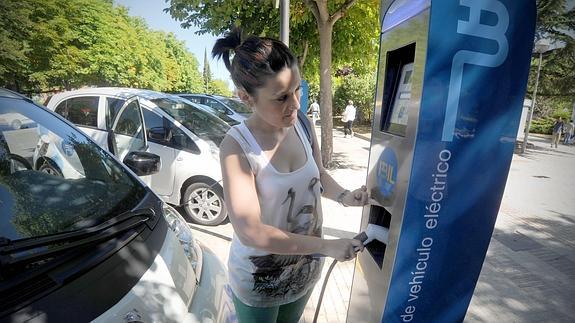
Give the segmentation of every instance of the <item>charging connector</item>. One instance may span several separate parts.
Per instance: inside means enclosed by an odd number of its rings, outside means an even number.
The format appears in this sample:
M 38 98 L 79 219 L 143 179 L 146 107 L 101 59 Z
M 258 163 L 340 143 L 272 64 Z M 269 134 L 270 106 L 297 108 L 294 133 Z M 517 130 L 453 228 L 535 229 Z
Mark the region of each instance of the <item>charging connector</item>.
M 379 241 L 387 245 L 389 236 L 389 230 L 384 227 L 369 223 L 366 230 L 356 235 L 353 239 L 361 241 L 364 246 L 375 240 Z M 329 268 L 324 279 L 314 317 L 313 322 L 316 323 L 318 318 L 321 305 L 329 277 L 338 260 L 334 259 Z

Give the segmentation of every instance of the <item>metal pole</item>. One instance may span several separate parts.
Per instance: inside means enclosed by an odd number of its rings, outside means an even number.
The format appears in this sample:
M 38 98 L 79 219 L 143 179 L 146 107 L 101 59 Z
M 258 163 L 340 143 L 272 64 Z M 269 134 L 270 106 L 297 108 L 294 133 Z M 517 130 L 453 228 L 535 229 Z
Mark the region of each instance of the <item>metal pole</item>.
M 280 0 L 280 39 L 285 45 L 289 47 L 289 30 L 290 2 L 289 0 Z
M 526 123 L 525 132 L 524 138 L 521 150 L 521 154 L 525 153 L 528 140 L 529 131 L 533 113 L 535 105 L 536 97 L 538 86 L 542 61 L 542 56 L 543 52 L 539 52 L 539 61 L 536 78 L 536 81 L 532 100 L 531 105 Z

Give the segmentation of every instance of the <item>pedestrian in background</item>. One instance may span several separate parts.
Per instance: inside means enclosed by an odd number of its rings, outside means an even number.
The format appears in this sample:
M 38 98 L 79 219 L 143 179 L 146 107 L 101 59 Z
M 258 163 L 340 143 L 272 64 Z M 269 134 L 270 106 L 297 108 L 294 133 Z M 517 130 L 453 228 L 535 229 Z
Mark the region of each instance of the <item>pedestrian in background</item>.
M 564 144 L 567 145 L 571 144 L 572 142 L 575 130 L 575 126 L 572 119 L 570 122 L 566 123 L 564 127 L 565 134 L 564 135 Z
M 352 137 L 354 135 L 352 127 L 356 114 L 356 109 L 353 105 L 353 101 L 349 100 L 344 112 L 344 115 L 342 121 L 344 121 L 344 138 L 346 138 L 348 134 Z
M 564 124 L 561 117 L 558 117 L 555 122 L 553 126 L 552 139 L 551 146 L 553 149 L 553 145 L 556 149 L 557 148 L 564 128 Z
M 312 116 L 312 123 L 315 127 L 317 120 L 319 120 L 320 114 L 320 107 L 316 100 L 314 100 L 312 104 L 311 103 L 310 108 Z
M 298 322 L 312 291 L 322 272 L 323 258 L 317 255 L 324 255 L 343 261 L 353 259 L 364 246 L 358 239 L 322 239 L 322 224 L 321 195 L 334 200 L 345 206 L 364 206 L 369 199 L 365 185 L 351 192 L 341 187 L 323 167 L 314 127 L 310 127 L 311 139 L 306 135 L 306 127 L 298 117 L 301 78 L 296 58 L 284 44 L 277 40 L 252 36 L 241 42 L 241 32 L 236 29 L 217 41 L 212 51 L 214 57 L 223 59 L 242 100 L 252 108 L 253 112 L 248 119 L 230 129 L 220 146 L 220 155 L 226 208 L 234 230 L 228 262 L 229 279 L 238 322 Z

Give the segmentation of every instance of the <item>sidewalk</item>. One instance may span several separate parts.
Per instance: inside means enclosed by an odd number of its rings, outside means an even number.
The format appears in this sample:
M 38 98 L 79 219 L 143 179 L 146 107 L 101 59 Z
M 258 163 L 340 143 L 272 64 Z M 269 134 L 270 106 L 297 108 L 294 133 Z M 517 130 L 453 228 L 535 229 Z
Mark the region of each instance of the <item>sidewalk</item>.
M 505 192 L 494 232 L 484 265 L 465 322 L 575 322 L 575 246 L 575 154 L 575 146 L 561 146 L 557 149 L 548 148 L 549 141 L 546 137 L 532 136 L 530 142 L 536 145 L 523 156 L 514 155 Z M 344 138 L 341 129 L 335 129 L 333 139 L 334 151 L 333 158 L 339 166 L 330 172 L 335 179 L 346 188 L 353 189 L 365 183 L 369 150 L 369 137 L 360 135 L 350 138 Z M 318 322 L 345 322 L 354 268 L 354 261 L 337 264 L 329 279 Z M 323 199 L 325 236 L 330 237 L 351 237 L 359 230 L 361 210 L 357 208 L 343 208 L 331 200 Z M 232 237 L 232 229 L 230 223 L 216 227 L 201 227 L 202 232 L 196 230 L 197 238 L 206 244 L 227 262 L 229 242 L 213 235 Z M 323 278 L 316 287 L 300 322 L 312 322 Z M 324 267 L 324 275 L 332 261 L 328 257 Z
M 575 146 L 560 145 L 557 149 L 550 148 L 550 136 L 530 135 L 530 143 L 535 146 L 527 151 L 525 155 L 514 155 L 496 225 L 484 266 L 465 321 L 474 322 L 575 322 L 575 316 L 575 249 Z

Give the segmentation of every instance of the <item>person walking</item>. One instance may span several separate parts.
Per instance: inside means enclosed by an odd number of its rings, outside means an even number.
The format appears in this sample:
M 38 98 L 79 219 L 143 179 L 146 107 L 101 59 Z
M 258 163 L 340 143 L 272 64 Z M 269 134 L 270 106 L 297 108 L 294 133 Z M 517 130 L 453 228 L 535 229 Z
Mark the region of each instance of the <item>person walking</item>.
M 298 117 L 300 105 L 300 74 L 295 56 L 282 42 L 274 39 L 251 36 L 242 42 L 239 29 L 235 29 L 216 41 L 212 51 L 213 57 L 223 60 L 243 102 L 250 106 L 253 112 L 248 119 L 230 129 L 220 145 L 220 160 L 223 177 L 225 204 L 234 232 L 228 261 L 229 279 L 238 322 L 298 322 L 313 289 L 321 274 L 324 255 L 343 261 L 352 260 L 363 247 L 360 241 L 352 239 L 322 239 L 322 219 L 321 196 L 335 200 L 344 206 L 364 206 L 369 199 L 365 185 L 351 192 L 339 185 L 322 166 L 321 155 L 313 127 L 306 127 Z M 306 135 L 307 128 L 312 132 L 310 140 Z
M 565 134 L 564 135 L 564 144 L 567 145 L 571 144 L 574 134 L 575 130 L 575 126 L 572 119 L 570 122 L 566 123 L 564 127 Z
M 356 113 L 356 109 L 353 105 L 353 101 L 349 100 L 344 112 L 344 138 L 346 138 L 349 132 L 350 137 L 353 137 L 354 133 L 352 128 L 353 122 L 355 119 Z
M 556 149 L 557 148 L 564 128 L 564 124 L 561 117 L 558 117 L 555 122 L 553 126 L 552 139 L 551 146 L 553 149 L 553 145 Z
M 312 104 L 311 103 L 310 108 L 312 116 L 312 123 L 315 127 L 317 120 L 319 120 L 320 112 L 320 107 L 316 100 L 314 100 Z

